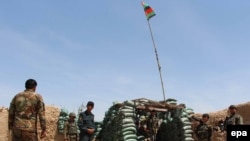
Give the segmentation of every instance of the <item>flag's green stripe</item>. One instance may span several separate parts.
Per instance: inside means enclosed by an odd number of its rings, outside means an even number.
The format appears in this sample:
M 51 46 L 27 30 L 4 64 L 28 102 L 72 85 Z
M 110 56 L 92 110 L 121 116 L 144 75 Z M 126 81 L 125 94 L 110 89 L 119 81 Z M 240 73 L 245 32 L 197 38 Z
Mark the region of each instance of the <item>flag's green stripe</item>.
M 153 13 L 155 12 L 150 12 L 152 13 L 145 15 L 147 16 L 147 20 L 148 20 L 157 14 Z

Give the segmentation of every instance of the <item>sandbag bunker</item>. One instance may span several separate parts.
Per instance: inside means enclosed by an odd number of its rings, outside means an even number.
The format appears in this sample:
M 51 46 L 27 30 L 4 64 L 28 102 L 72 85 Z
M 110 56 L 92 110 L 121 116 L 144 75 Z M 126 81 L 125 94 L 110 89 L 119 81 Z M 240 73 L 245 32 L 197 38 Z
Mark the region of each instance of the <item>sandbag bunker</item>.
M 113 102 L 113 104 L 108 110 L 105 114 L 103 122 L 97 123 L 97 131 L 95 135 L 95 140 L 98 141 L 140 141 L 151 140 L 147 135 L 141 134 L 140 135 L 138 131 L 142 122 L 150 116 L 150 112 L 152 111 L 156 112 L 156 114 L 158 121 L 158 126 L 155 133 L 154 138 L 158 141 L 194 141 L 193 136 L 192 126 L 191 119 L 194 113 L 191 108 L 186 108 L 185 104 L 181 104 L 177 105 L 177 100 L 173 99 L 168 99 L 165 101 L 154 101 L 144 98 L 140 98 L 142 99 L 128 100 L 121 103 L 117 102 Z

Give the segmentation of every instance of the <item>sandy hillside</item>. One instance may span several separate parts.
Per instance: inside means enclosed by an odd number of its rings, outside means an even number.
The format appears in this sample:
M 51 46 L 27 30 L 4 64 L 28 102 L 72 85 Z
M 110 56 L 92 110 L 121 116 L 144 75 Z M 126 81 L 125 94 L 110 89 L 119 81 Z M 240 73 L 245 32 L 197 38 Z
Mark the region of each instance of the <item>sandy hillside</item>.
M 63 136 L 62 135 L 57 133 L 57 125 L 58 117 L 60 110 L 58 107 L 52 106 L 46 106 L 47 127 L 47 137 L 42 141 L 61 141 L 63 140 Z M 7 118 L 8 116 L 8 109 L 3 107 L 1 107 L 0 110 L 0 141 L 8 141 Z M 246 102 L 248 103 L 240 104 L 238 106 L 238 113 L 242 115 L 244 120 L 244 124 L 250 124 L 250 102 Z M 226 109 L 215 112 L 208 113 L 210 114 L 210 123 L 214 126 L 216 126 L 219 120 L 224 119 L 227 114 L 227 108 Z M 225 134 L 220 132 L 214 132 L 213 141 L 225 141 L 225 137 L 224 139 Z M 196 114 L 198 118 L 201 114 Z
M 57 133 L 57 125 L 58 117 L 60 110 L 60 109 L 54 106 L 46 106 L 46 110 L 47 126 L 47 137 L 41 141 L 63 141 L 63 137 L 62 135 Z M 7 131 L 8 126 L 7 123 L 8 119 L 8 109 L 2 107 L 0 110 L 0 141 L 8 141 L 8 129 Z M 39 132 L 41 131 L 40 129 Z

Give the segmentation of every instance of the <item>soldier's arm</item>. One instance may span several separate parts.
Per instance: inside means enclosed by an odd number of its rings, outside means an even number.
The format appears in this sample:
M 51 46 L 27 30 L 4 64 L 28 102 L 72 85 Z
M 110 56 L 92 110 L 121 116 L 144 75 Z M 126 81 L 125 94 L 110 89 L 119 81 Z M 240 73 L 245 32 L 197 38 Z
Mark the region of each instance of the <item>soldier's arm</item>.
M 45 109 L 45 105 L 43 101 L 43 99 L 41 95 L 37 94 L 38 98 L 38 110 L 37 108 L 38 112 L 38 113 L 40 124 L 42 131 L 46 131 L 46 124 Z
M 16 108 L 15 107 L 15 97 L 14 97 L 11 102 L 10 105 L 8 115 L 8 128 L 9 130 L 12 129 L 14 121 Z
M 68 122 L 66 121 L 64 125 L 64 139 L 67 139 L 67 135 L 68 127 Z
M 211 141 L 213 128 L 212 126 L 209 126 L 208 131 L 209 141 Z
M 239 117 L 237 125 L 242 125 L 243 123 L 243 117 L 239 115 Z
M 83 125 L 83 113 L 80 113 L 79 116 L 78 121 L 78 125 L 79 129 L 85 131 L 86 133 L 87 129 L 88 128 Z

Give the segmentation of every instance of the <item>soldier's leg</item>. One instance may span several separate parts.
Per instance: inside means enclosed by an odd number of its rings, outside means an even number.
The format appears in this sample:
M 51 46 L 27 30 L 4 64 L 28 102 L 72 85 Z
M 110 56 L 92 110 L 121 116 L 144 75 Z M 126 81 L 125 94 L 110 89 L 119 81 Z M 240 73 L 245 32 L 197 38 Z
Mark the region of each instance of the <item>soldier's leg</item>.
M 81 136 L 80 141 L 89 141 L 89 136 L 85 134 Z
M 22 132 L 21 134 L 22 131 L 21 130 L 13 129 L 12 132 L 12 141 L 22 141 L 22 137 L 21 139 L 22 136 Z
M 22 137 L 23 141 L 38 141 L 38 137 L 37 133 L 32 132 L 28 132 L 24 131 L 22 133 Z

